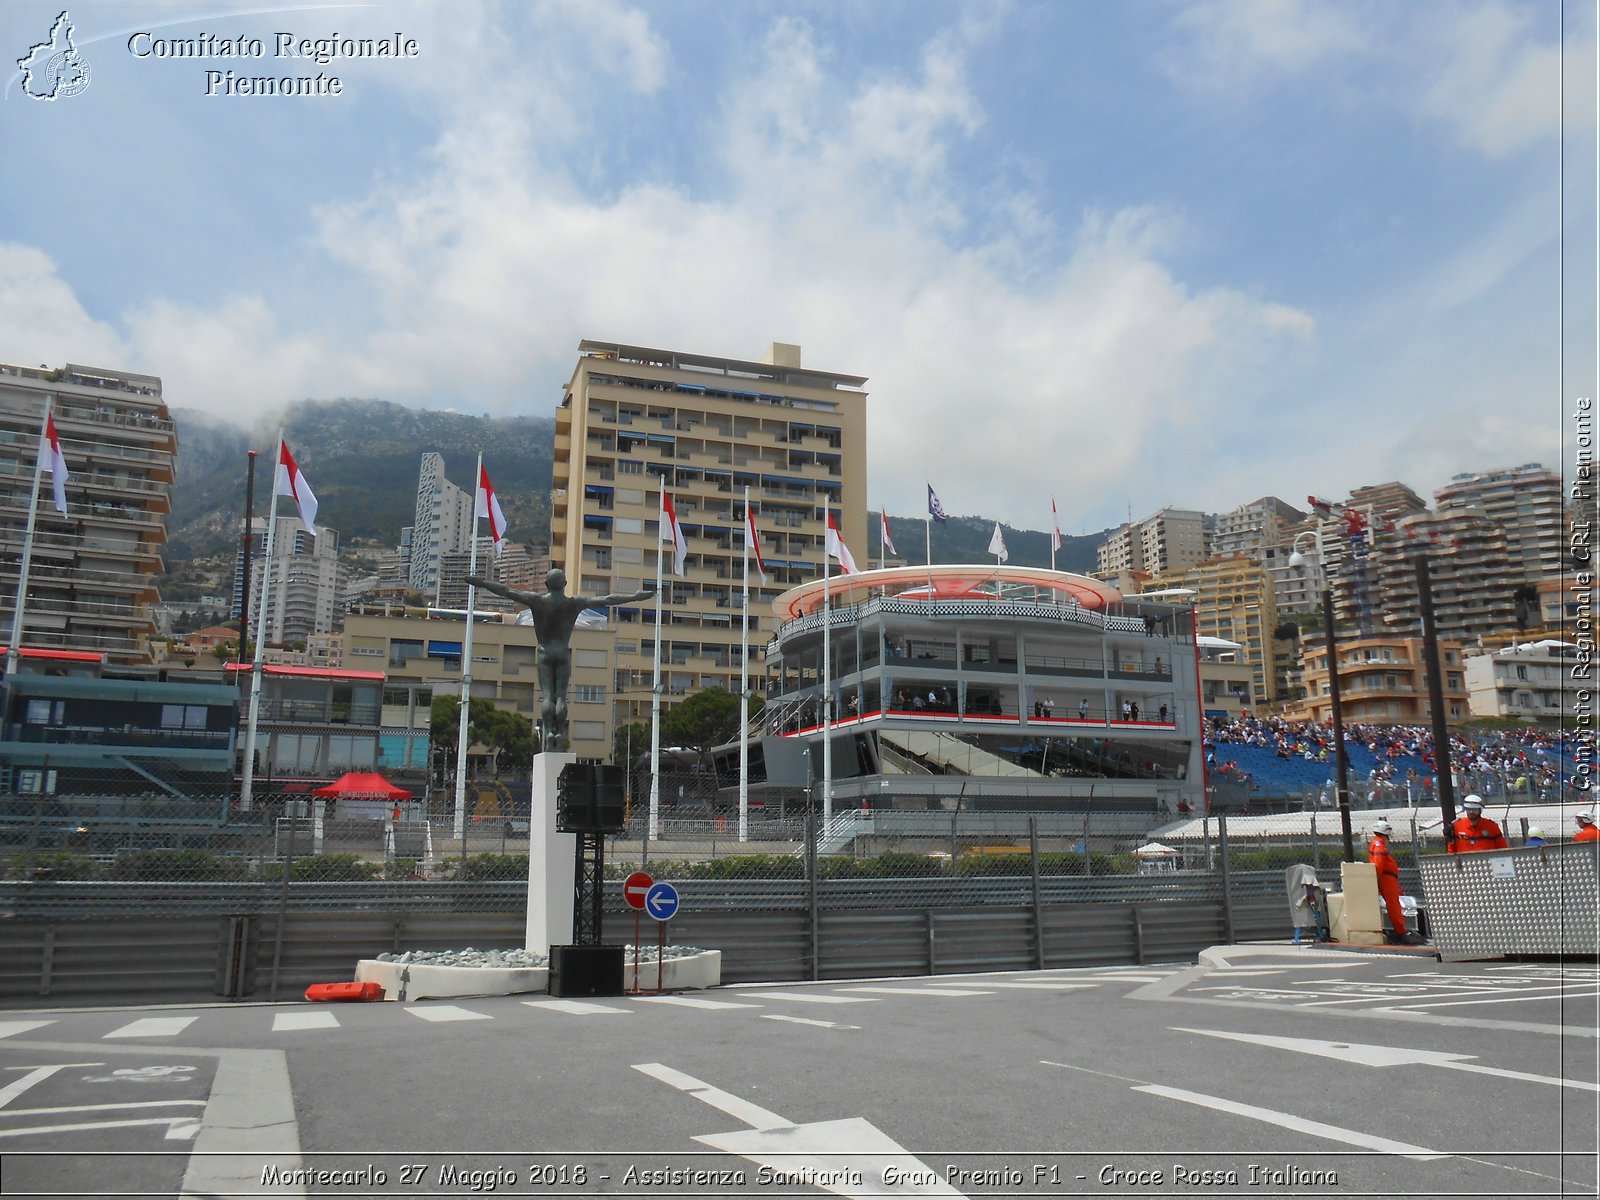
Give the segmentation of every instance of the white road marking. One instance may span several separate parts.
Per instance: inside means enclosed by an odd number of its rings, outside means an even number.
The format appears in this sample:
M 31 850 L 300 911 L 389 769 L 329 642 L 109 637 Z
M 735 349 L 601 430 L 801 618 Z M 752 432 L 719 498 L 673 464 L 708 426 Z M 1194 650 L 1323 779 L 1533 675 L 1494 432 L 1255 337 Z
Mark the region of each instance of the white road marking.
M 793 1179 L 796 1187 L 810 1186 L 845 1197 L 914 1196 L 963 1196 L 941 1177 L 864 1119 L 853 1118 L 796 1125 L 780 1116 L 660 1063 L 635 1064 L 634 1069 L 668 1084 L 753 1127 L 749 1130 L 694 1137 L 695 1141 L 768 1167 L 779 1180 Z M 883 1182 L 888 1167 L 897 1168 L 901 1179 L 892 1185 Z
M 483 1019 L 491 1019 L 488 1015 L 452 1005 L 442 1005 L 426 1007 L 419 1007 L 408 1005 L 404 1011 L 418 1018 L 431 1022 L 450 1022 Z
M 824 1004 L 846 1004 L 875 1002 L 875 998 L 866 996 L 849 996 L 823 993 L 767 991 L 769 992 L 741 992 L 742 995 L 758 998 Z
M 139 1102 L 125 1102 L 90 1105 L 66 1106 L 8 1110 L 4 1115 L 8 1117 L 24 1116 L 55 1115 L 78 1112 L 110 1111 L 152 1107 L 173 1107 L 184 1106 L 205 1108 L 206 1100 L 152 1100 Z
M 298 1031 L 318 1029 L 338 1028 L 340 1024 L 335 1013 L 323 1011 L 288 1011 L 274 1014 L 272 1032 Z
M 1392 1011 L 1408 1011 L 1467 1005 L 1480 1005 L 1497 1004 L 1535 1000 L 1585 999 L 1600 996 L 1600 991 L 1582 992 L 1565 991 L 1557 995 L 1530 995 L 1460 1000 L 1420 1001 L 1412 1003 L 1391 1006 Z
M 1006 981 L 986 981 L 986 987 L 999 989 L 1042 990 L 1060 991 L 1092 989 L 1100 986 L 1095 983 L 1070 982 Z
M 525 1006 L 536 1009 L 548 1009 L 574 1015 L 632 1015 L 632 1010 L 615 1006 L 565 999 L 554 999 L 538 1001 L 522 1001 Z
M 197 1016 L 180 1017 L 141 1018 L 104 1035 L 103 1038 L 161 1037 L 176 1036 L 197 1020 Z
M 191 1117 L 164 1117 L 103 1122 L 92 1122 L 47 1126 L 35 1126 L 14 1130 L 0 1130 L 0 1138 L 11 1138 L 46 1133 L 59 1133 L 150 1126 L 167 1126 L 166 1139 L 186 1139 L 195 1137 L 200 1129 L 200 1121 Z
M 33 1029 L 40 1028 L 53 1024 L 54 1020 L 45 1020 L 43 1021 L 10 1021 L 0 1022 L 0 1039 L 13 1036 Z
M 1294 1131 L 1371 1150 L 1400 1155 L 1422 1161 L 1430 1161 L 1450 1157 L 1444 1153 L 1386 1138 L 1307 1119 L 1257 1106 L 1239 1103 L 1222 1098 L 1153 1084 L 1134 1086 L 1133 1091 L 1154 1095 L 1257 1120 Z
M 1158 982 L 1167 978 L 1167 974 L 1135 973 L 1097 973 L 1089 977 L 1097 981 L 1114 982 L 1128 982 L 1143 983 Z
M 69 1063 L 49 1065 L 28 1069 L 28 1074 L 22 1076 L 0 1089 L 0 1108 L 4 1108 L 10 1101 L 61 1070 L 82 1067 L 99 1066 L 104 1064 L 96 1063 Z
M 850 1030 L 858 1030 L 861 1026 L 826 1021 L 782 1014 L 762 1014 L 763 1018 L 773 1020 L 825 1028 L 832 1028 Z
M 631 998 L 640 1001 L 708 1010 L 758 1008 L 760 1005 L 706 999 L 697 997 L 674 995 L 648 996 L 641 995 Z
M 1489 1066 L 1467 1061 L 1477 1057 L 1472 1055 L 1398 1047 L 1180 1027 L 1171 1027 L 1176 1030 L 1243 1043 L 1310 1054 L 1369 1067 L 1388 1067 L 1404 1065 L 1424 1065 L 1600 1093 L 1600 1085 L 1580 1080 L 1545 1076 Z
M 634 1069 L 694 1097 L 728 1115 L 757 1129 L 788 1127 L 793 1123 L 776 1114 L 660 1063 L 633 1064 Z
M 903 995 L 963 997 L 982 995 L 993 995 L 991 991 L 973 989 L 926 987 L 859 986 L 840 988 L 840 992 Z

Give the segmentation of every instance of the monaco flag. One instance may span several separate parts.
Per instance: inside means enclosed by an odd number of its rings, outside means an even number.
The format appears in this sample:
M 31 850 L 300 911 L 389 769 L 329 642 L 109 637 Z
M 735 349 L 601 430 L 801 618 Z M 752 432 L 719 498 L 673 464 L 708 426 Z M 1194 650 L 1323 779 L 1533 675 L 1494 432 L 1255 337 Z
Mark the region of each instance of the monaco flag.
M 67 511 L 65 485 L 69 477 L 65 460 L 53 421 L 53 415 L 47 414 L 40 444 L 40 461 L 42 469 L 50 472 L 52 479 L 54 506 L 63 516 Z
M 760 545 L 759 535 L 755 525 L 753 509 L 746 503 L 746 540 L 754 556 L 759 574 L 762 582 L 766 583 L 768 578 Z
M 841 574 L 857 573 L 856 563 L 844 542 L 835 520 L 833 511 L 829 509 L 827 515 L 826 552 L 840 562 Z
M 1063 544 L 1063 537 L 1059 525 L 1059 518 L 1053 496 L 1051 501 L 1052 509 L 1052 551 L 1059 551 Z
M 302 522 L 307 532 L 315 536 L 315 523 L 318 507 L 318 501 L 309 484 L 299 470 L 286 442 L 280 438 L 280 448 L 275 485 L 275 494 L 291 496 L 296 501 Z
M 666 490 L 663 482 L 661 493 L 661 506 L 659 520 L 661 541 L 670 542 L 673 547 L 673 574 L 679 576 L 684 576 L 687 549 L 686 542 L 681 526 L 676 515 L 670 495 Z
M 880 511 L 881 535 L 881 545 L 885 554 L 898 557 L 898 553 L 891 536 L 885 512 Z
M 480 466 L 480 478 L 476 505 L 475 516 L 487 518 L 493 540 L 494 552 L 497 557 L 502 554 L 505 531 L 505 516 L 493 488 L 485 467 Z

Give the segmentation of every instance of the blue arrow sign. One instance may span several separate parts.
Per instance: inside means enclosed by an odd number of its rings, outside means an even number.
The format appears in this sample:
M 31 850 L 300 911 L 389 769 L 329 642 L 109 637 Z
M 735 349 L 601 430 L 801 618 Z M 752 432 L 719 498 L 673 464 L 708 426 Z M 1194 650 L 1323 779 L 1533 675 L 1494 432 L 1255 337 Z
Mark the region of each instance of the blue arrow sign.
M 665 882 L 655 882 L 647 892 L 645 899 L 645 909 L 649 915 L 659 921 L 667 921 L 675 915 L 679 907 L 679 894 L 672 884 Z

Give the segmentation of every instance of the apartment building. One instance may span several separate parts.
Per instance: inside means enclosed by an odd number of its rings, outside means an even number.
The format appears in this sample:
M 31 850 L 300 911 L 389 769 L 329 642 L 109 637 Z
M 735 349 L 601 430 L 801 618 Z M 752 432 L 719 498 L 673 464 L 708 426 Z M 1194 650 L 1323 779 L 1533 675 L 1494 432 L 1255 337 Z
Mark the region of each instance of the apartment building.
M 1448 484 L 1435 492 L 1436 509 L 1441 513 L 1476 508 L 1501 528 L 1505 536 L 1508 561 L 1520 572 L 1520 582 L 1534 584 L 1538 579 L 1561 574 L 1567 541 L 1563 486 L 1560 474 L 1535 462 L 1512 468 L 1454 475 Z
M 688 548 L 685 577 L 673 577 L 670 556 L 664 572 L 663 685 L 666 700 L 708 687 L 759 690 L 763 676 L 759 655 L 775 631 L 770 602 L 788 587 L 823 575 L 827 509 L 835 510 L 845 540 L 861 558 L 867 547 L 864 378 L 803 366 L 800 347 L 776 342 L 761 362 L 586 340 L 556 415 L 550 560 L 567 574 L 570 590 L 592 595 L 635 591 L 656 577 L 661 486 L 669 487 Z M 653 604 L 613 610 L 615 666 L 608 691 L 614 722 L 649 720 L 655 635 Z M 751 568 L 749 623 L 752 666 L 740 662 L 745 502 L 748 493 L 769 576 L 764 586 Z
M 1241 555 L 1210 560 L 1187 568 L 1158 575 L 1151 581 L 1150 592 L 1180 587 L 1194 590 L 1199 635 L 1239 644 L 1243 661 L 1252 668 L 1251 693 L 1257 704 L 1273 705 L 1284 691 L 1291 666 L 1287 646 L 1280 646 L 1275 637 L 1278 618 L 1272 582 L 1265 568 Z
M 1111 533 L 1098 550 L 1096 574 L 1102 578 L 1110 578 L 1142 571 L 1155 575 L 1192 566 L 1206 559 L 1210 554 L 1206 514 L 1196 511 L 1164 508 L 1136 523 L 1125 524 Z
M 26 646 L 68 648 L 106 654 L 108 663 L 137 664 L 150 662 L 149 640 L 155 629 L 150 607 L 160 600 L 155 578 L 162 572 L 177 447 L 176 432 L 157 377 L 72 364 L 55 369 L 0 364 L 0 432 L 6 447 L 0 451 L 0 628 L 9 633 L 13 621 L 21 555 L 45 406 L 49 401 L 69 474 L 66 516 L 55 511 L 48 479 L 39 498 L 22 642 Z
M 1489 653 L 1467 657 L 1464 674 L 1472 716 L 1510 718 L 1532 725 L 1557 725 L 1568 708 L 1566 703 L 1569 674 L 1579 661 L 1577 645 L 1552 639 L 1526 642 Z
M 265 561 L 268 518 L 251 519 L 251 637 L 264 636 L 269 643 L 307 642 L 313 635 L 331 633 L 342 610 L 338 531 L 318 525 L 315 534 L 308 533 L 297 514 L 277 516 L 270 565 Z M 237 615 L 243 595 L 243 549 L 235 557 L 233 611 Z M 263 586 L 268 588 L 267 627 L 261 627 L 261 600 Z
M 1363 541 L 1366 551 L 1366 614 L 1363 620 L 1359 583 L 1361 574 L 1353 557 L 1349 523 L 1345 516 L 1316 517 L 1315 529 L 1324 561 L 1324 571 L 1333 594 L 1337 624 L 1363 627 L 1370 633 L 1381 628 L 1390 610 L 1386 607 L 1392 598 L 1385 596 L 1373 582 L 1383 562 L 1404 557 L 1393 527 L 1428 510 L 1426 503 L 1411 487 L 1396 481 L 1354 488 L 1342 506 L 1361 515 Z
M 1343 722 L 1425 724 L 1432 720 L 1421 637 L 1379 636 L 1340 641 L 1337 648 Z M 1332 707 L 1326 643 L 1313 637 L 1302 644 L 1302 660 L 1307 697 L 1291 706 L 1284 714 L 1294 720 L 1331 721 Z M 1447 721 L 1460 722 L 1468 716 L 1468 697 L 1464 679 L 1462 648 L 1458 641 L 1440 639 L 1439 644 Z
M 440 582 L 442 555 L 469 550 L 474 532 L 474 492 L 457 486 L 446 478 L 444 458 L 430 451 L 422 456 L 416 499 L 414 523 L 410 530 L 409 584 L 431 598 L 435 597 Z
M 1374 596 L 1387 631 L 1397 633 L 1420 632 L 1421 621 L 1415 562 L 1416 554 L 1428 555 L 1437 636 L 1471 643 L 1497 632 L 1516 628 L 1515 592 L 1523 582 L 1520 564 L 1510 559 L 1504 530 L 1479 509 L 1459 508 L 1443 512 L 1418 514 L 1397 524 L 1386 553 L 1374 561 Z

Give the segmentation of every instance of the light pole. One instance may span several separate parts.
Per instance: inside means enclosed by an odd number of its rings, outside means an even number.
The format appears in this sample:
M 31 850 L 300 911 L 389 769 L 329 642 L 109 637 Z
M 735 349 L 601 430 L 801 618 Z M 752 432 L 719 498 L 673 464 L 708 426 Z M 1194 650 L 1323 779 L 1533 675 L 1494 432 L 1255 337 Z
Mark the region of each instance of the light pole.
M 1343 838 L 1344 860 L 1350 862 L 1356 861 L 1348 795 L 1348 761 L 1345 744 L 1332 594 L 1326 574 L 1319 526 L 1317 530 L 1319 566 L 1324 566 L 1323 585 L 1321 596 L 1326 645 L 1335 754 L 1336 775 L 1335 784 Z M 1297 547 L 1301 538 L 1311 531 L 1304 531 L 1295 538 L 1289 562 L 1290 568 L 1303 569 L 1310 564 Z
M 1426 553 L 1419 550 L 1413 557 L 1419 596 L 1419 610 L 1434 743 L 1434 762 L 1437 790 L 1447 847 L 1451 845 L 1456 816 L 1448 728 L 1434 610 L 1432 601 L 1430 564 Z

